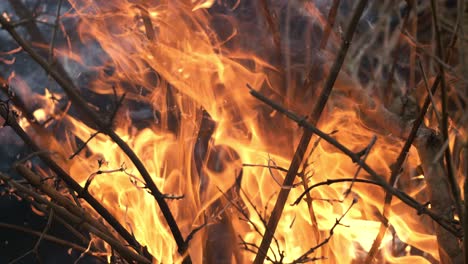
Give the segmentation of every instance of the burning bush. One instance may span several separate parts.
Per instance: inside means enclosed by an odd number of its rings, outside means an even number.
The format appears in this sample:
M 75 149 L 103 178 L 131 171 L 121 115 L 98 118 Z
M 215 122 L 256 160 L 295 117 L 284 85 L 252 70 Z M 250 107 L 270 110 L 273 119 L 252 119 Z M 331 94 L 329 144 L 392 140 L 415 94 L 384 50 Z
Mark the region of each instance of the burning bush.
M 114 263 L 301 263 L 310 262 L 333 263 L 464 263 L 465 208 L 463 186 L 467 172 L 466 131 L 467 70 L 465 2 L 461 1 L 375 1 L 248 1 L 84 0 L 54 1 L 10 0 L 0 4 L 2 9 L 0 39 L 3 45 L 0 55 L 2 98 L 0 105 L 2 143 L 8 147 L 0 150 L 9 158 L 1 169 L 2 198 L 24 200 L 38 216 L 47 220 L 43 228 L 35 230 L 6 221 L 0 227 L 36 236 L 32 249 L 23 254 L 11 250 L 2 261 L 54 261 L 41 245 L 49 240 L 69 248 L 67 261 L 98 261 Z M 57 222 L 75 238 L 50 234 Z

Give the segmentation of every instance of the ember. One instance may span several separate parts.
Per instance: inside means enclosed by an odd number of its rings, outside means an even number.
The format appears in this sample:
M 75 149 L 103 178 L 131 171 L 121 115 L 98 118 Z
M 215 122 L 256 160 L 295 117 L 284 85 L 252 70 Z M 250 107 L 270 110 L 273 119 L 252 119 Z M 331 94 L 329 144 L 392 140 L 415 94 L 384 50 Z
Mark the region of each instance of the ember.
M 468 263 L 468 251 L 463 240 L 467 230 L 463 187 L 467 173 L 467 121 L 468 61 L 466 37 L 468 10 L 463 1 L 391 1 L 190 0 L 71 0 L 65 1 L 11 0 L 0 3 L 0 70 L 1 99 L 0 103 L 2 156 L 7 157 L 0 168 L 1 200 L 26 204 L 44 226 L 24 227 L 15 220 L 0 220 L 0 228 L 34 236 L 32 247 L 19 250 L 0 248 L 0 262 L 165 263 L 252 263 Z M 46 242 L 62 245 L 52 252 L 65 252 L 59 261 L 45 248 Z M 73 236 L 56 235 L 56 228 Z

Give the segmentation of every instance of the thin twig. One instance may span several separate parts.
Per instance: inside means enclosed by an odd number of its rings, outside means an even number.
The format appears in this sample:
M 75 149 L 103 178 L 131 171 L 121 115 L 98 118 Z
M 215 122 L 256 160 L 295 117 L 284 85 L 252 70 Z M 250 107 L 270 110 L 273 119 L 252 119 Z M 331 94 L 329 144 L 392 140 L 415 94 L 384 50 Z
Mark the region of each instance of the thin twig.
M 81 253 L 79 257 L 75 260 L 73 264 L 78 264 L 78 262 L 84 258 L 86 254 L 90 251 L 91 248 L 94 240 L 94 238 L 90 240 L 87 247 L 85 251 Z
M 189 234 L 186 239 L 186 243 L 188 244 L 193 238 L 195 234 L 196 234 L 205 227 L 206 227 L 208 223 L 206 220 L 203 224 L 193 229 Z
M 393 52 L 393 60 L 391 65 L 392 65 L 390 70 L 388 79 L 384 91 L 386 92 L 385 96 L 389 98 L 393 97 L 392 92 L 393 91 L 392 87 L 393 85 L 395 72 L 397 68 L 398 64 L 398 60 L 400 59 L 401 47 L 403 43 L 403 41 L 399 40 L 395 48 L 392 52 Z M 418 7 L 413 6 L 413 1 L 406 1 L 409 5 L 407 13 L 406 13 L 402 24 L 400 36 L 398 37 L 402 38 L 403 32 L 407 26 L 412 10 L 416 9 Z M 390 3 L 392 2 L 388 2 L 386 3 Z
M 366 0 L 360 0 L 357 5 L 354 11 L 339 51 L 325 84 L 318 101 L 315 106 L 312 112 L 311 117 L 312 122 L 315 124 L 317 123 L 325 106 L 345 58 L 359 20 L 368 1 Z M 280 219 L 290 191 L 290 189 L 281 189 L 271 215 L 261 243 L 259 252 L 254 260 L 254 264 L 263 264 L 275 231 Z M 290 186 L 293 182 L 302 161 L 307 148 L 313 134 L 311 130 L 305 130 L 297 147 L 284 181 L 283 186 Z
M 334 224 L 330 230 L 329 232 L 329 236 L 322 241 L 322 242 L 311 248 L 301 256 L 294 261 L 292 262 L 295 263 L 305 263 L 305 259 L 309 259 L 308 255 L 309 255 L 319 248 L 323 246 L 329 242 L 333 236 L 334 235 L 334 231 L 337 226 L 342 225 L 341 222 L 342 220 L 347 214 L 354 205 L 358 202 L 356 198 L 355 198 L 347 209 L 341 216 L 340 218 L 336 219 Z
M 92 139 L 96 137 L 100 132 L 98 131 L 93 133 L 92 133 L 88 139 L 82 144 L 78 147 L 78 149 L 68 158 L 71 159 L 72 159 L 82 151 Z
M 262 14 L 266 21 L 267 26 L 271 33 L 276 51 L 275 54 L 277 56 L 278 64 L 279 65 L 283 65 L 283 54 L 281 37 L 280 28 L 278 22 L 278 18 L 275 12 L 270 9 L 269 5 L 267 0 L 260 0 L 259 3 Z M 279 72 L 278 74 L 280 78 L 279 82 L 280 86 L 280 93 L 283 98 L 287 101 L 286 94 L 287 85 L 285 82 L 285 67 L 279 66 Z
M 57 8 L 56 16 L 53 29 L 52 35 L 49 47 L 49 63 L 52 64 L 54 63 L 54 59 L 55 55 L 54 53 L 56 38 L 59 26 L 60 20 L 61 7 L 62 7 L 63 0 L 59 0 Z
M 372 180 L 356 178 L 351 178 L 332 179 L 328 179 L 325 181 L 314 184 L 309 187 L 296 199 L 294 203 L 290 204 L 293 205 L 298 205 L 306 194 L 307 193 L 309 193 L 314 189 L 321 186 L 327 185 L 331 185 L 337 183 L 351 182 L 360 183 L 364 183 L 378 186 L 383 187 L 380 183 Z
M 436 105 L 435 100 L 433 97 L 433 95 L 431 89 L 429 88 L 427 76 L 420 60 L 418 60 L 418 66 L 420 70 L 423 80 L 426 91 L 427 92 L 430 99 L 431 103 L 433 107 L 432 108 L 434 112 L 439 123 L 441 122 L 441 117 L 439 112 L 437 109 Z
M 18 262 L 30 254 L 34 254 L 38 263 L 42 263 L 42 262 L 41 258 L 40 260 L 39 247 L 44 239 L 44 236 L 47 236 L 47 232 L 49 231 L 52 221 L 54 217 L 54 212 L 52 207 L 49 212 L 46 225 L 43 229 L 38 238 L 38 239 L 32 249 L 28 251 L 22 255 L 9 262 L 13 264 Z
M 371 140 L 371 141 L 367 147 L 365 148 L 363 156 L 362 161 L 365 162 L 372 148 L 376 142 L 377 138 L 375 135 L 374 135 Z M 350 194 L 355 181 L 353 180 L 348 188 L 344 193 L 343 201 L 349 194 Z M 353 177 L 353 179 L 357 179 L 357 177 L 362 168 L 363 167 L 359 166 L 355 173 Z

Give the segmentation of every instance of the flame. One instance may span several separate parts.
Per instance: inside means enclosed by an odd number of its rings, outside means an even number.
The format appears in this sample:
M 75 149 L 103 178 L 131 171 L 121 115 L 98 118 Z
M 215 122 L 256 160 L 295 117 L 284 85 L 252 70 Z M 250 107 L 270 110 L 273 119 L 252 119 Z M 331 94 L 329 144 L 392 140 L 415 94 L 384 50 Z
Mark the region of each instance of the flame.
M 111 113 L 115 95 L 127 94 L 126 101 L 116 113 L 115 129 L 144 162 L 154 181 L 164 194 L 185 195 L 182 200 L 167 200 L 184 236 L 206 221 L 209 228 L 217 228 L 227 214 L 235 234 L 232 244 L 240 249 L 238 236 L 245 242 L 260 245 L 261 237 L 254 227 L 263 233 L 265 229 L 260 216 L 268 218 L 280 189 L 285 173 L 260 166 L 241 166 L 245 164 L 275 165 L 288 169 L 293 148 L 297 145 L 301 131 L 295 124 L 280 118 L 249 95 L 245 84 L 276 94 L 276 85 L 268 73 L 278 70 L 252 52 L 244 51 L 229 41 L 240 34 L 232 23 L 226 31 L 233 32 L 226 40 L 218 37 L 212 25 L 209 9 L 215 1 L 71 0 L 73 11 L 66 15 L 79 17 L 79 36 L 84 45 L 99 50 L 92 59 L 79 51 L 56 51 L 57 56 L 68 60 L 70 67 L 75 65 L 98 72 L 98 77 L 88 86 L 92 92 L 109 98 Z M 141 177 L 128 159 L 109 138 L 100 133 L 87 144 L 87 149 L 63 165 L 73 177 L 84 185 L 90 176 L 98 170 L 109 172 L 95 176 L 89 189 L 135 236 L 141 244 L 146 245 L 157 262 L 172 263 L 181 261 L 176 245 L 154 199 L 144 188 Z M 309 210 L 305 201 L 296 206 L 286 206 L 275 235 L 277 241 L 268 257 L 275 260 L 284 251 L 284 262 L 292 261 L 327 237 L 330 229 L 348 208 L 350 200 L 339 202 L 350 183 L 339 183 L 316 188 L 311 193 L 320 236 L 315 236 Z M 383 206 L 384 192 L 377 187 L 356 183 L 352 191 L 358 202 L 343 219 L 329 242 L 314 252 L 311 257 L 327 257 L 321 262 L 346 263 L 364 259 L 378 232 L 381 223 L 378 216 Z M 394 231 L 388 231 L 382 244 L 383 255 L 389 263 L 430 263 L 425 258 L 407 253 L 396 256 L 392 253 L 393 237 L 438 259 L 436 239 L 428 225 L 421 225 L 421 217 L 403 203 L 393 200 L 389 220 Z M 333 136 L 351 149 L 358 151 L 369 143 L 375 133 L 364 125 L 351 103 L 343 106 L 333 102 L 334 107 L 319 124 L 323 131 L 340 130 Z M 351 160 L 326 143 L 320 142 L 308 159 L 308 186 L 331 179 L 350 178 L 358 168 Z M 77 141 L 85 142 L 98 131 L 71 115 L 64 115 L 61 121 L 70 133 L 64 142 L 49 145 L 66 158 L 78 148 Z M 382 175 L 390 175 L 389 163 L 395 160 L 403 142 L 396 139 L 379 138 L 366 161 Z M 198 148 L 203 117 L 202 108 L 217 125 L 207 142 L 208 150 L 201 168 L 197 168 L 194 150 Z M 205 230 L 191 241 L 189 252 L 195 263 L 202 263 L 207 254 L 204 240 L 210 232 Z M 57 112 L 57 107 L 49 100 L 52 94 L 46 89 L 46 94 L 40 97 L 43 107 L 33 113 L 39 121 Z M 240 251 L 235 261 L 249 263 L 255 256 L 247 251 Z M 411 195 L 423 194 L 424 184 L 407 178 L 412 182 Z M 240 221 L 241 213 L 234 208 L 236 203 L 241 203 L 250 221 Z M 228 196 L 237 182 L 242 169 L 241 186 L 236 195 Z M 301 187 L 294 187 L 289 195 L 292 203 L 301 193 Z M 413 148 L 407 164 L 416 165 L 419 161 Z M 317 16 L 311 4 L 307 10 L 310 16 Z M 109 107 L 101 102 L 94 102 L 100 107 Z M 309 109 L 305 107 L 300 110 L 307 114 Z M 97 68 L 95 60 L 101 63 Z

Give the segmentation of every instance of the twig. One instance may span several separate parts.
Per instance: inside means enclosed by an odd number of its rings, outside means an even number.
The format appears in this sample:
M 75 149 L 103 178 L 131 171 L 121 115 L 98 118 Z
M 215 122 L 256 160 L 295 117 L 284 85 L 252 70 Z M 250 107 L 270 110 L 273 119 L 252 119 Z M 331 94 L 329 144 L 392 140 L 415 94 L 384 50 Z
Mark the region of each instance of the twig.
M 462 201 L 460 191 L 453 166 L 452 154 L 449 146 L 446 147 L 445 154 L 445 168 L 448 179 L 450 189 L 453 197 L 449 197 L 449 200 L 453 198 L 455 205 L 455 210 L 459 217 L 461 223 L 465 223 L 465 216 L 462 208 Z M 461 249 L 458 245 L 456 240 L 442 233 L 438 234 L 439 246 L 439 252 L 445 254 L 440 254 L 442 262 L 447 261 L 455 263 L 459 263 L 463 262 L 463 256 Z M 439 74 L 441 78 L 442 123 L 440 125 L 444 142 L 449 142 L 448 121 L 448 112 L 447 107 L 448 99 L 447 92 L 448 94 L 445 78 L 444 67 L 439 64 Z M 437 46 L 436 48 L 438 57 L 444 61 L 444 54 L 436 7 L 435 1 L 431 0 L 431 11 L 434 25 L 435 37 Z M 456 21 L 461 23 L 465 23 L 462 21 Z M 447 245 L 449 244 L 455 244 L 453 245 Z
M 52 35 L 49 47 L 49 63 L 53 65 L 54 61 L 55 53 L 54 55 L 55 44 L 57 33 L 59 27 L 60 19 L 60 14 L 63 1 L 64 0 L 59 0 L 56 13 L 56 16 L 53 29 Z
M 30 122 L 35 122 L 36 118 L 34 116 L 31 112 L 27 110 L 26 103 L 19 97 L 18 97 L 9 85 L 7 81 L 5 80 L 0 76 L 0 89 L 14 104 L 22 113 L 27 119 Z
M 54 66 L 51 65 L 42 57 L 22 38 L 11 24 L 2 16 L 0 16 L 0 24 L 11 36 L 46 72 L 52 76 L 55 80 L 64 90 L 71 101 L 86 114 L 99 129 L 101 131 L 110 137 L 123 151 L 133 163 L 145 181 L 148 188 L 156 200 L 177 244 L 179 254 L 183 256 L 185 263 L 191 263 L 190 257 L 187 253 L 188 248 L 172 213 L 161 192 L 156 185 L 151 176 L 142 162 L 139 158 L 126 142 L 120 137 L 116 133 L 110 125 L 106 121 L 102 120 L 98 113 L 89 107 L 87 102 L 79 95 L 77 87 L 70 81 L 59 73 Z M 133 245 L 139 242 L 131 241 Z
M 208 223 L 206 220 L 203 224 L 193 229 L 189 234 L 186 239 L 186 243 L 189 244 L 189 243 L 193 238 L 195 234 L 196 234 L 205 227 L 206 227 Z
M 390 70 L 388 79 L 384 90 L 386 94 L 384 95 L 389 98 L 393 97 L 392 92 L 393 81 L 395 73 L 396 70 L 398 65 L 398 61 L 400 57 L 400 54 L 402 43 L 401 39 L 397 44 L 395 48 L 392 52 L 393 52 L 393 60 L 391 65 L 392 65 Z M 409 5 L 407 13 L 405 14 L 401 29 L 400 38 L 402 37 L 404 29 L 406 28 L 410 17 L 411 12 L 417 8 L 417 7 L 413 6 L 413 1 L 407 1 L 408 6 Z M 413 50 L 412 48 L 411 53 L 412 55 Z M 388 2 L 386 3 L 390 3 L 392 2 Z
M 261 213 L 254 204 L 245 191 L 241 189 L 241 190 L 245 197 L 247 201 L 254 210 L 256 214 L 262 223 L 264 228 L 267 228 L 267 222 L 265 219 L 265 217 L 262 217 Z M 278 239 L 274 236 L 273 235 L 273 239 L 275 243 L 277 250 L 280 256 L 282 254 L 280 249 L 280 245 Z M 264 213 L 266 216 L 267 212 L 268 208 L 267 208 L 269 200 L 268 200 L 265 206 L 265 211 Z M 270 248 L 276 260 L 277 257 L 270 244 Z M 261 233 L 258 234 L 262 235 Z
M 354 11 L 350 22 L 342 43 L 337 57 L 332 67 L 318 101 L 315 106 L 312 112 L 311 119 L 313 123 L 317 123 L 326 104 L 334 84 L 345 58 L 357 25 L 368 1 L 366 0 L 360 0 L 357 5 Z M 290 191 L 289 189 L 281 189 L 271 215 L 261 243 L 259 252 L 254 260 L 254 264 L 261 264 L 263 263 L 270 244 L 279 221 Z M 296 175 L 312 136 L 312 130 L 305 130 L 297 147 L 284 181 L 283 186 L 288 186 L 292 184 Z
M 84 252 L 81 253 L 79 257 L 75 260 L 73 264 L 78 264 L 79 261 L 85 257 L 85 256 L 90 250 L 92 246 L 92 244 L 95 239 L 96 238 L 93 238 L 89 241 L 88 246 Z
M 371 140 L 371 141 L 368 146 L 364 149 L 364 153 L 363 156 L 362 161 L 365 162 L 372 148 L 376 142 L 377 138 L 375 135 L 374 135 Z M 348 188 L 344 193 L 344 196 L 342 200 L 343 200 L 350 194 L 355 181 L 353 180 Z M 355 173 L 353 177 L 353 179 L 357 179 L 357 177 L 362 168 L 360 165 L 359 166 Z
M 124 167 L 121 167 L 117 169 L 103 170 L 99 169 L 98 171 L 92 173 L 87 179 L 83 188 L 85 192 L 88 192 L 89 188 L 90 185 L 97 175 L 108 174 L 110 174 L 118 172 L 124 172 Z
M 311 228 L 315 239 L 315 243 L 319 243 L 319 242 L 321 238 L 321 233 L 318 226 L 318 223 L 314 208 L 313 199 L 310 194 L 311 193 L 306 193 L 306 197 L 305 200 L 307 205 L 309 216 L 311 220 Z M 308 184 L 309 178 L 313 177 L 311 176 L 310 176 L 306 178 L 306 174 L 307 174 L 306 170 L 309 165 L 308 161 L 312 155 L 319 145 L 321 139 L 319 136 L 314 142 L 311 149 L 309 153 L 305 158 L 305 160 L 302 166 L 302 170 L 299 174 L 302 180 L 301 184 L 302 183 L 304 190 L 308 189 L 309 185 Z
M 289 118 L 297 123 L 301 126 L 311 131 L 335 147 L 346 155 L 354 162 L 360 165 L 364 170 L 370 174 L 374 181 L 384 188 L 389 193 L 397 197 L 406 204 L 417 210 L 419 214 L 427 214 L 435 221 L 447 230 L 451 232 L 456 236 L 460 236 L 459 232 L 453 228 L 450 224 L 448 224 L 446 219 L 436 214 L 425 207 L 421 207 L 421 204 L 405 193 L 395 188 L 385 181 L 386 180 L 371 168 L 371 167 L 361 160 L 359 155 L 350 150 L 335 139 L 331 137 L 326 133 L 320 130 L 310 123 L 306 122 L 305 119 L 298 116 L 294 113 L 284 108 L 280 105 L 266 97 L 262 94 L 252 89 L 249 91 L 253 96 L 265 103 L 280 113 L 285 115 Z
M 72 159 L 82 151 L 92 139 L 96 137 L 100 132 L 98 131 L 93 133 L 92 133 L 88 139 L 82 144 L 78 148 L 69 158 L 70 159 Z
M 351 182 L 360 183 L 364 183 L 378 186 L 383 187 L 380 183 L 372 180 L 356 178 L 351 178 L 332 179 L 328 179 L 325 181 L 314 184 L 307 188 L 291 205 L 298 205 L 306 194 L 307 193 L 309 193 L 314 189 L 321 186 L 327 185 L 331 185 L 337 183 Z
M 274 161 L 274 160 L 269 157 L 268 161 L 268 165 L 266 167 L 268 170 L 271 177 L 277 185 L 281 188 L 290 188 L 288 189 L 294 188 L 301 185 L 302 183 L 303 182 L 293 184 L 289 186 L 283 186 L 279 180 L 280 179 L 276 179 L 272 169 L 274 169 L 278 168 L 277 164 Z M 271 162 L 274 165 L 270 165 Z M 299 176 L 302 173 L 298 173 Z M 283 169 L 284 171 L 284 168 Z M 287 170 L 286 171 L 287 173 Z
M 115 89 L 114 88 L 115 104 L 114 109 L 109 118 L 108 125 L 112 126 L 113 123 L 117 114 L 117 113 L 122 105 L 126 95 L 125 92 L 118 100 L 117 94 Z M 90 137 L 80 146 L 78 148 L 68 159 L 72 159 L 82 151 L 92 139 L 94 139 L 97 135 L 101 133 L 100 129 L 90 135 Z
M 40 177 L 40 176 L 34 173 L 27 167 L 21 164 L 16 164 L 18 165 L 14 165 L 14 169 L 26 179 L 30 184 L 39 189 L 53 200 L 54 202 L 63 207 L 73 214 L 84 219 L 84 220 L 91 224 L 98 229 L 105 233 L 111 234 L 106 227 L 99 222 L 95 220 L 95 218 L 89 214 L 82 208 L 75 206 L 72 201 L 64 197 L 61 193 L 56 190 L 51 186 L 45 183 Z
M 280 61 L 282 57 L 282 53 L 281 51 L 282 47 L 281 42 L 281 37 L 279 29 L 279 26 L 277 22 L 277 18 L 276 14 L 272 13 L 267 2 L 267 0 L 260 0 L 260 4 L 261 10 L 266 21 L 269 29 L 271 31 L 274 43 L 277 50 L 277 56 L 278 54 Z
M 322 38 L 321 37 L 320 48 L 322 49 L 326 47 L 330 34 L 331 33 L 335 23 L 336 17 L 340 3 L 340 0 L 333 0 L 332 6 L 331 6 L 328 14 L 327 21 L 328 22 L 325 27 Z
M 341 217 L 337 219 L 332 227 L 329 232 L 329 236 L 322 241 L 322 242 L 315 246 L 311 248 L 301 256 L 292 263 L 305 263 L 305 259 L 309 259 L 308 255 L 309 255 L 319 248 L 323 246 L 329 242 L 333 236 L 334 235 L 334 231 L 337 226 L 342 225 L 341 222 L 342 220 L 347 214 L 354 205 L 358 202 L 356 198 L 355 197 L 352 201 L 352 202 L 345 212 L 341 215 Z
M 441 117 L 438 110 L 437 111 L 436 105 L 431 89 L 429 88 L 427 76 L 420 60 L 418 60 L 418 66 L 420 70 L 424 83 L 425 89 L 426 87 L 426 92 L 427 92 L 433 107 L 433 111 L 435 112 L 436 117 L 440 124 L 441 120 Z
M 29 202 L 32 206 L 33 208 L 37 209 L 42 212 L 40 213 L 46 214 L 50 208 L 54 208 L 55 210 L 55 207 L 51 207 L 37 201 L 33 199 L 30 198 L 33 197 L 27 193 L 33 193 L 38 196 L 41 196 L 37 193 L 32 190 L 28 189 L 28 192 L 23 192 L 16 189 L 11 188 L 10 193 L 11 192 L 17 195 L 22 199 Z M 71 222 L 66 220 L 61 216 L 60 216 L 58 212 L 54 216 L 55 220 L 59 222 L 67 229 L 77 238 L 84 243 L 86 243 L 90 240 L 84 236 L 81 232 L 79 232 L 77 228 L 73 227 L 70 223 Z M 23 184 L 20 180 L 16 180 L 14 184 Z M 10 184 L 10 188 L 11 186 L 13 184 Z

